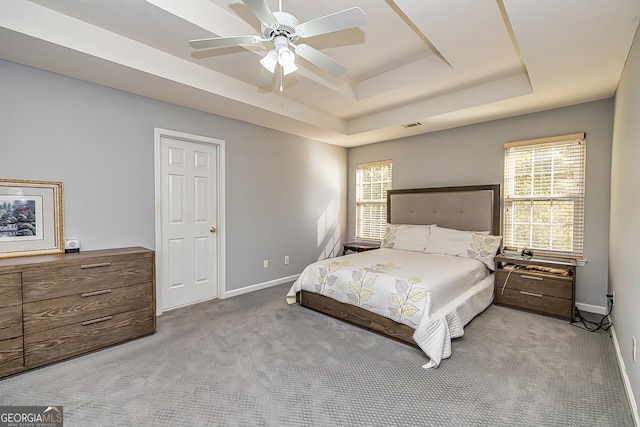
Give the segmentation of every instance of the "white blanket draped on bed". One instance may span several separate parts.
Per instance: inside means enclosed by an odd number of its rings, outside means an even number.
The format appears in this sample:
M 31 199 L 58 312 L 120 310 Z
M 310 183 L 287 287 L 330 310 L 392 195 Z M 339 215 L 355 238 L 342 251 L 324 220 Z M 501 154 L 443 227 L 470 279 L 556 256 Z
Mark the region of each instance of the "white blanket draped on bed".
M 321 261 L 307 266 L 287 295 L 287 301 L 293 304 L 297 292 L 303 290 L 321 294 L 347 304 L 355 305 L 415 329 L 413 338 L 430 359 L 425 368 L 438 366 L 441 360 L 451 355 L 451 339 L 464 335 L 463 326 L 490 304 L 493 298 L 493 276 L 481 261 L 459 257 L 383 248 Z

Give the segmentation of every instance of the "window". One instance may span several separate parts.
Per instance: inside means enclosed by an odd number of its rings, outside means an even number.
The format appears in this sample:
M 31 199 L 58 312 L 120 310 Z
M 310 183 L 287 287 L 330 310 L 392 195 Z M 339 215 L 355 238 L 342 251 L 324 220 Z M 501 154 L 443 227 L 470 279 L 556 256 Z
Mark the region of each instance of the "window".
M 356 238 L 381 240 L 384 235 L 386 226 L 387 204 L 387 190 L 390 190 L 392 186 L 392 162 L 389 160 L 356 165 Z
M 504 189 L 504 240 L 506 246 L 523 247 L 559 255 L 581 256 L 583 247 L 585 176 L 586 142 L 583 133 L 566 136 L 510 143 L 505 144 Z

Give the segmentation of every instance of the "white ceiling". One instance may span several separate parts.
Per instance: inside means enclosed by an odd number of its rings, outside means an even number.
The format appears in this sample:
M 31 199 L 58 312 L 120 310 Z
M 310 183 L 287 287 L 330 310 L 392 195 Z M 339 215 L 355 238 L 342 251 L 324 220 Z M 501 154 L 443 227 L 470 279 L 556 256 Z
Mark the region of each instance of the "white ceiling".
M 613 97 L 640 18 L 640 0 L 283 0 L 283 9 L 303 22 L 357 5 L 367 14 L 365 26 L 303 40 L 347 67 L 346 74 L 337 79 L 299 58 L 298 71 L 284 78 L 282 93 L 277 82 L 270 87 L 258 86 L 265 73 L 258 61 L 273 47 L 268 43 L 249 46 L 197 51 L 189 47 L 188 40 L 211 37 L 260 34 L 260 22 L 240 0 L 4 0 L 0 2 L 0 58 L 106 86 L 345 147 L 354 146 Z M 279 9 L 279 0 L 265 0 L 273 12 Z M 419 121 L 421 126 L 403 127 Z

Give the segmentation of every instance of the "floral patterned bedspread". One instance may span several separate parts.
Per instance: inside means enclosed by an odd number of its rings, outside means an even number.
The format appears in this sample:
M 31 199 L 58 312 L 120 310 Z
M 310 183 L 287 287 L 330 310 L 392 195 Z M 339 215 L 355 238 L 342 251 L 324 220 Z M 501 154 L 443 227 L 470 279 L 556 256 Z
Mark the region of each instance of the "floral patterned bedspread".
M 490 304 L 493 296 L 493 278 L 484 264 L 480 261 L 459 257 L 383 248 L 316 262 L 306 267 L 287 295 L 287 302 L 294 303 L 297 291 L 303 290 L 318 293 L 342 302 L 357 306 L 416 329 L 415 341 L 432 360 L 425 367 L 437 366 L 442 358 L 449 357 L 451 333 L 447 324 L 447 317 L 452 309 L 452 302 L 456 306 L 465 303 L 467 298 L 476 294 L 475 290 L 482 284 L 483 296 L 489 287 L 490 295 L 482 297 L 480 312 Z M 440 340 L 450 340 L 441 344 Z M 427 342 L 434 339 L 438 342 Z

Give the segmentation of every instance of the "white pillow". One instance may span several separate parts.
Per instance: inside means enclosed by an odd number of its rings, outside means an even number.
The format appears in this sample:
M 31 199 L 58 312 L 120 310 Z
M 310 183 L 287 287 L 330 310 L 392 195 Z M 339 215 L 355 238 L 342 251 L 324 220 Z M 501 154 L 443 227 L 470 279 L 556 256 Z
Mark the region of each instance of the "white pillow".
M 470 246 L 473 240 L 473 233 L 471 232 L 463 231 L 441 227 L 434 226 L 431 230 L 430 236 L 427 244 L 424 253 L 440 254 L 458 256 L 466 256 L 467 250 Z
M 494 236 L 482 233 L 463 231 L 435 226 L 431 227 L 429 240 L 423 253 L 442 254 L 464 257 L 481 261 L 491 270 L 495 270 L 494 257 L 500 247 L 502 240 L 502 236 Z
M 429 239 L 430 227 L 429 225 L 417 225 L 395 224 L 387 224 L 385 234 L 380 247 L 412 251 L 423 252 Z

